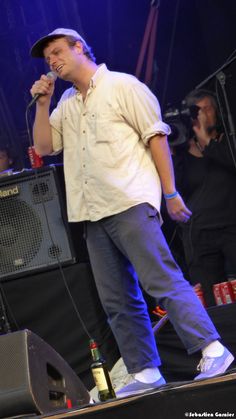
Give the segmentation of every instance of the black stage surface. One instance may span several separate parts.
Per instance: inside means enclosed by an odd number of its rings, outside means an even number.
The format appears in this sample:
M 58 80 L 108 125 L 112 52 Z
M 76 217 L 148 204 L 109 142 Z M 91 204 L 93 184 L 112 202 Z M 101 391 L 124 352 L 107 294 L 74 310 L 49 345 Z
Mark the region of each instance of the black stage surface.
M 137 396 L 114 400 L 102 403 L 98 403 L 78 409 L 71 409 L 64 411 L 40 415 L 31 415 L 17 416 L 26 419 L 68 419 L 81 418 L 95 419 L 99 418 L 106 419 L 144 419 L 142 418 L 150 419 L 154 418 L 159 419 L 180 419 L 202 417 L 221 418 L 223 417 L 232 418 L 236 416 L 235 392 L 236 388 L 236 372 L 231 373 L 220 377 L 197 382 L 181 382 L 174 385 L 168 385 L 154 392 L 147 393 Z

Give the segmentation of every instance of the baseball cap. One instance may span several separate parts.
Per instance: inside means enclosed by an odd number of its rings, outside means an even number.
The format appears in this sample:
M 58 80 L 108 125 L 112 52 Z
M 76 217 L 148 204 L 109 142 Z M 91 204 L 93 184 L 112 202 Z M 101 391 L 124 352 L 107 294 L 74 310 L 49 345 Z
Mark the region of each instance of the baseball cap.
M 30 55 L 33 57 L 38 58 L 44 58 L 43 51 L 47 43 L 51 40 L 62 37 L 63 36 L 72 36 L 78 40 L 82 42 L 87 46 L 86 42 L 78 32 L 72 29 L 61 28 L 57 28 L 52 32 L 45 36 L 41 38 L 36 42 L 35 42 L 30 51 Z

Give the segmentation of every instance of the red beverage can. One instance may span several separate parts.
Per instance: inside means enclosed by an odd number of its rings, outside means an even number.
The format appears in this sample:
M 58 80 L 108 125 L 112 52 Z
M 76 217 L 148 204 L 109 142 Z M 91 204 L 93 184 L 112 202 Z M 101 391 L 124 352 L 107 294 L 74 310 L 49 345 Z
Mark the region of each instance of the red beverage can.
M 231 280 L 229 281 L 232 287 L 233 294 L 234 298 L 234 301 L 236 301 L 236 279 Z
M 30 146 L 29 148 L 28 146 L 28 154 L 30 162 L 32 168 L 38 168 L 43 166 L 43 161 L 42 157 L 38 154 L 36 153 L 35 148 L 34 146 Z
M 234 296 L 232 286 L 230 282 L 223 282 L 221 283 L 220 284 L 220 289 L 221 297 L 224 305 L 225 304 L 226 304 L 234 302 Z
M 219 282 L 218 284 L 214 284 L 213 287 L 213 292 L 216 304 L 217 305 L 222 305 L 223 303 L 223 302 L 220 290 L 220 285 L 221 285 Z

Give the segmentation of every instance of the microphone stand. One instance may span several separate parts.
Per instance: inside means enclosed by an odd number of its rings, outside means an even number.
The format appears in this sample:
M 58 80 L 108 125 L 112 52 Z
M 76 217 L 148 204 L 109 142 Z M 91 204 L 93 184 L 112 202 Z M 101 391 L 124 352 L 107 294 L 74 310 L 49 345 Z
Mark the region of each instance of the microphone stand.
M 229 59 L 219 68 L 213 73 L 196 86 L 195 89 L 199 89 L 204 87 L 213 77 L 217 76 L 217 74 L 227 67 L 233 62 L 236 60 L 236 55 Z
M 11 332 L 11 329 L 10 324 L 8 320 L 6 309 L 2 292 L 2 286 L 0 282 L 0 335 L 2 334 L 6 334 Z
M 236 56 L 234 52 L 233 53 L 224 64 L 208 77 L 195 87 L 195 89 L 199 89 L 204 88 L 204 86 L 214 78 L 215 78 L 219 81 L 224 99 L 227 112 L 228 123 L 229 131 L 229 135 L 231 136 L 233 143 L 234 149 L 236 152 L 236 140 L 235 129 L 233 120 L 231 112 L 227 95 L 225 87 L 226 79 L 226 75 L 224 71 L 222 71 L 226 69 L 236 60 Z
M 216 77 L 219 82 L 222 89 L 222 91 L 224 99 L 227 112 L 227 116 L 229 128 L 229 136 L 232 138 L 235 151 L 236 151 L 236 143 L 235 128 L 231 112 L 227 95 L 225 87 L 226 80 L 226 76 L 224 72 L 223 71 L 219 71 L 216 75 Z

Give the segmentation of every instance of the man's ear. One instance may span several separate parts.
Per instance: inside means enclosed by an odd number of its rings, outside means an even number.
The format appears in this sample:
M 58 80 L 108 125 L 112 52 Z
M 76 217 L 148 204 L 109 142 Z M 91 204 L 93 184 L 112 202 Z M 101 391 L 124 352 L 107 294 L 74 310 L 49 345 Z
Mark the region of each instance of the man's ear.
M 78 53 L 82 54 L 80 53 L 83 53 L 83 46 L 82 42 L 78 40 L 77 42 L 76 40 L 76 43 L 74 47 L 75 47 L 78 52 Z

